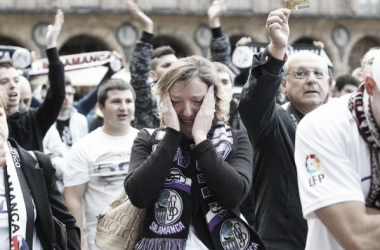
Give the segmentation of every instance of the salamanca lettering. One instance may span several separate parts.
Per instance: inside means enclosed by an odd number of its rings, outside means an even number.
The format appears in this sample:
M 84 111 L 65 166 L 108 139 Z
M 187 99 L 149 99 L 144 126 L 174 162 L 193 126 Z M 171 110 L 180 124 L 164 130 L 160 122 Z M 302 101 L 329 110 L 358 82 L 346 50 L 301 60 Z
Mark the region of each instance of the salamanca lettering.
M 185 227 L 181 221 L 177 223 L 169 226 L 161 226 L 154 222 L 149 226 L 150 230 L 157 234 L 161 235 L 165 235 L 178 233 L 182 231 Z

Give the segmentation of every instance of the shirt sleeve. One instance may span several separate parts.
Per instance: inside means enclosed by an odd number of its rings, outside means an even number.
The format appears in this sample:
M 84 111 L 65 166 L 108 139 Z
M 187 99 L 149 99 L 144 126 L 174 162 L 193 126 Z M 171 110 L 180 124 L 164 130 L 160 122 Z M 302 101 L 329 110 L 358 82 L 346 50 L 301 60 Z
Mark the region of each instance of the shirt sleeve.
M 135 119 L 132 123 L 134 127 L 138 129 L 147 128 L 155 128 L 159 126 L 159 120 L 157 116 L 158 109 L 156 100 L 153 96 L 151 89 L 151 84 L 149 81 L 149 73 L 151 69 L 151 65 L 153 49 L 152 40 L 153 39 L 152 35 L 146 32 L 143 32 L 143 35 L 140 41 L 136 44 L 133 52 L 131 57 L 130 70 L 131 79 L 130 82 L 136 94 L 135 107 L 136 107 L 135 114 Z
M 349 131 L 354 128 L 350 125 L 342 123 L 338 125 L 333 122 L 335 119 L 331 116 L 337 116 L 331 113 L 327 114 L 320 112 L 313 114 L 313 112 L 304 117 L 297 129 L 295 147 L 295 160 L 297 168 L 298 182 L 303 213 L 305 219 L 315 218 L 314 212 L 321 208 L 342 202 L 351 201 L 355 201 L 364 202 L 365 198 L 361 186 L 361 177 L 349 156 L 347 145 L 350 145 L 350 141 L 351 136 Z
M 64 64 L 60 61 L 57 48 L 52 48 L 47 50 L 47 55 L 49 63 L 49 69 L 48 76 L 50 84 L 47 94 L 44 101 L 40 107 L 36 110 L 37 121 L 40 125 L 41 133 L 44 136 L 51 126 L 56 120 L 61 108 L 65 98 L 64 68 Z
M 275 99 L 283 77 L 283 71 L 282 69 L 285 62 L 272 57 L 266 50 L 264 52 L 254 55 L 248 81 L 244 86 L 239 104 L 239 113 L 245 127 L 256 144 L 265 139 L 267 135 L 271 132 L 276 123 L 277 111 L 276 101 Z
M 155 146 L 155 150 L 152 152 L 152 147 L 149 142 L 150 137 L 149 133 L 144 130 L 141 130 L 136 137 L 132 150 L 129 171 L 124 183 L 125 190 L 133 205 L 142 208 L 149 206 L 152 202 L 156 201 L 160 191 L 161 190 L 168 175 L 176 152 L 182 138 L 182 134 L 174 129 L 166 128 L 165 135 L 161 141 Z
M 66 166 L 64 170 L 64 186 L 67 187 L 80 185 L 89 182 L 90 178 L 89 163 L 87 153 L 88 153 L 84 145 L 85 140 L 80 140 L 71 147 L 66 157 Z
M 250 190 L 252 178 L 252 168 L 253 150 L 245 130 L 235 130 L 232 132 L 237 133 L 233 144 L 236 144 L 236 150 L 231 158 L 227 161 L 222 158 L 217 152 L 211 140 L 206 140 L 197 145 L 194 150 L 194 154 L 198 162 L 198 164 L 210 189 L 212 194 L 219 203 L 227 208 L 232 209 L 240 206 Z

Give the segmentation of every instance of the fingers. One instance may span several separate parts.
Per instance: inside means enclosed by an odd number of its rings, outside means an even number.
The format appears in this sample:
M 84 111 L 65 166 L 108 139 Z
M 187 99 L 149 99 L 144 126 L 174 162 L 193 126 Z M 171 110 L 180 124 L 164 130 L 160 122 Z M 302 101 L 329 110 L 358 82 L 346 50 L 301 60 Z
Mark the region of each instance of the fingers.
M 55 14 L 55 19 L 54 24 L 55 28 L 59 28 L 59 30 L 62 26 L 64 22 L 64 15 L 61 9 L 58 9 L 56 15 Z
M 325 47 L 324 43 L 321 41 L 313 41 L 313 45 L 319 48 L 320 49 L 324 49 Z
M 283 8 L 281 9 L 280 9 L 270 12 L 267 19 L 266 26 L 267 29 L 275 27 L 275 28 L 282 27 L 281 23 L 282 24 L 288 24 L 288 20 L 291 12 L 289 9 Z
M 163 120 L 166 127 L 169 127 L 174 129 L 178 131 L 180 131 L 180 129 L 178 117 L 176 112 L 171 101 L 169 92 L 167 92 L 163 94 L 160 105 Z
M 215 110 L 215 102 L 214 91 L 214 87 L 213 85 L 209 87 L 207 93 L 204 98 L 202 103 L 201 110 L 197 113 L 201 115 L 204 115 L 212 121 L 214 116 Z
M 201 107 L 196 116 L 193 126 L 192 131 L 192 135 L 196 144 L 206 139 L 207 138 L 207 134 L 210 129 L 211 128 L 213 119 L 214 119 L 215 107 L 214 86 L 210 86 L 204 99 Z
M 135 2 L 128 0 L 130 1 L 126 1 L 128 8 L 132 13 L 136 13 L 139 9 L 139 8 Z
M 142 25 L 143 31 L 150 33 L 153 33 L 154 25 L 152 19 L 145 14 L 134 1 L 128 0 L 127 3 L 128 7 L 133 18 Z
M 252 41 L 251 37 L 243 37 L 241 38 L 237 41 L 236 46 L 243 46 L 247 44 L 252 42 Z

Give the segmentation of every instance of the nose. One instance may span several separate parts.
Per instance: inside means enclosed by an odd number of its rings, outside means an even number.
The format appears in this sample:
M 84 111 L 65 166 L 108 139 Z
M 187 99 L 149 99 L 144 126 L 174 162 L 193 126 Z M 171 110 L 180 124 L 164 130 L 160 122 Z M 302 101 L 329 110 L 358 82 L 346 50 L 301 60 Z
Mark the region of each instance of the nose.
M 10 81 L 11 88 L 15 88 L 17 84 L 16 80 L 12 79 Z
M 183 117 L 189 118 L 187 117 L 192 117 L 193 113 L 192 107 L 190 103 L 185 103 L 181 112 Z
M 126 110 L 127 108 L 127 103 L 123 101 L 120 103 L 119 109 L 122 110 Z
M 309 84 L 313 84 L 317 83 L 317 79 L 318 80 L 315 75 L 314 72 L 315 71 L 310 71 L 307 77 L 307 83 Z

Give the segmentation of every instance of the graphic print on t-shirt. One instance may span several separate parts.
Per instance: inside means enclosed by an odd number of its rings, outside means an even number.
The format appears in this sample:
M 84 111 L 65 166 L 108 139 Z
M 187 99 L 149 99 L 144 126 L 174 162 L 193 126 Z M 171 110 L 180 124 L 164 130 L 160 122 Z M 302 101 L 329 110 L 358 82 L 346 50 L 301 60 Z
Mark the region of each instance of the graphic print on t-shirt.
M 69 125 L 70 121 L 70 117 L 69 119 L 63 120 L 57 120 L 57 129 L 62 140 L 65 144 L 66 145 L 70 148 L 72 145 L 73 144 L 72 139 L 71 131 Z
M 105 182 L 112 182 L 118 180 L 124 180 L 129 168 L 130 158 L 130 152 L 121 151 L 123 152 L 107 152 L 106 154 L 100 155 L 96 161 L 92 165 L 90 169 L 90 173 L 91 177 L 99 177 Z

